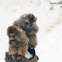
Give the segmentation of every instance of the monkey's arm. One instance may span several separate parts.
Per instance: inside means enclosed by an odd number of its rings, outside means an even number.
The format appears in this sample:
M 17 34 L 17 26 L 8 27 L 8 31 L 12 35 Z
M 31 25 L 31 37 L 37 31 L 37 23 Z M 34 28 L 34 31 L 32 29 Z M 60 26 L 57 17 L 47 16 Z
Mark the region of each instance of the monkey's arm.
M 18 43 L 15 47 L 24 47 L 28 45 L 28 43 L 26 42 L 22 42 Z
M 29 47 L 33 49 L 34 48 L 37 46 L 37 39 L 36 35 L 30 35 L 29 37 L 28 35 L 29 41 Z
M 21 33 L 19 33 L 19 37 L 16 39 L 19 39 L 19 43 L 18 41 L 16 47 L 24 47 L 28 46 L 28 44 L 29 40 L 24 31 Z
M 17 49 L 9 45 L 9 52 L 14 55 L 15 54 L 17 53 Z

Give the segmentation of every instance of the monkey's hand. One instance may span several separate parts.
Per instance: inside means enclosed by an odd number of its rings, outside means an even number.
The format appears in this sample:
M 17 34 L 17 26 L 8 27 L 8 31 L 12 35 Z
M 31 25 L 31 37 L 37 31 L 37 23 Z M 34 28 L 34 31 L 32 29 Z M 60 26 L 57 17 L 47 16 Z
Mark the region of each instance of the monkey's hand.
M 36 30 L 32 29 L 28 29 L 26 33 L 26 34 L 31 35 L 36 35 L 37 31 L 36 33 Z
M 24 57 L 21 55 L 17 55 L 17 60 L 19 60 L 24 61 Z

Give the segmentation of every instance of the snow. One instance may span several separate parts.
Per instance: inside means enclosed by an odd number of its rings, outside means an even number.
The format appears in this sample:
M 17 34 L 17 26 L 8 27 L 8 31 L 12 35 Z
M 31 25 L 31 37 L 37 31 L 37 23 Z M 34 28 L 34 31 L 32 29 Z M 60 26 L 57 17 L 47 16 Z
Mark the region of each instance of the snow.
M 28 13 L 32 13 L 36 16 L 38 20 L 37 19 L 37 24 L 39 27 L 39 31 L 37 35 L 38 40 L 38 44 L 36 48 L 36 53 L 39 57 L 39 61 L 37 62 L 62 62 L 62 8 L 60 6 L 62 5 L 58 4 L 60 5 L 56 4 L 57 5 L 50 4 L 50 2 L 58 2 L 61 0 L 0 0 L 0 62 L 5 62 L 4 60 L 5 56 L 5 52 L 8 51 L 8 42 L 7 31 L 7 27 L 12 25 L 12 24 L 14 21 L 15 20 L 19 18 L 22 14 Z M 52 7 L 52 10 L 49 9 Z
M 33 57 L 33 55 L 28 52 L 27 53 L 25 56 L 28 60 L 29 59 Z

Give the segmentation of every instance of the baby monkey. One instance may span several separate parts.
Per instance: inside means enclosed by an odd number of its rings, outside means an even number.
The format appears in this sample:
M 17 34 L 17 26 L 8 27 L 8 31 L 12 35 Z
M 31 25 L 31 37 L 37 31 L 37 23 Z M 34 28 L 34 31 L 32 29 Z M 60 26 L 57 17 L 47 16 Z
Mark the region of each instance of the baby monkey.
M 10 26 L 9 28 L 8 26 L 7 32 L 9 39 L 9 51 L 12 55 L 12 58 L 15 59 L 16 58 L 18 60 L 23 59 L 22 56 L 25 56 L 28 50 L 28 46 L 29 40 L 24 31 L 19 27 L 14 26 Z

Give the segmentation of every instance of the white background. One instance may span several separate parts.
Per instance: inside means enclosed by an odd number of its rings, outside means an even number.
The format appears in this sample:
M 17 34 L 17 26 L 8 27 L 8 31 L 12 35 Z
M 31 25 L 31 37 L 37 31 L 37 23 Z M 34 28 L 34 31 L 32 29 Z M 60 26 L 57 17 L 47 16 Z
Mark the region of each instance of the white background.
M 22 14 L 31 13 L 32 13 L 36 16 L 38 20 L 37 19 L 37 24 L 39 27 L 39 31 L 37 35 L 38 40 L 38 44 L 36 48 L 36 53 L 39 57 L 39 61 L 37 62 L 62 62 L 62 8 L 60 8 L 60 4 L 55 4 L 57 5 L 51 4 L 49 3 L 52 2 L 58 2 L 61 0 L 0 0 L 0 62 L 5 62 L 4 60 L 5 56 L 5 52 L 8 51 L 8 42 L 7 31 L 7 27 L 12 25 L 12 24 L 14 21 L 15 20 L 19 18 Z M 52 8 L 52 10 L 49 9 Z

